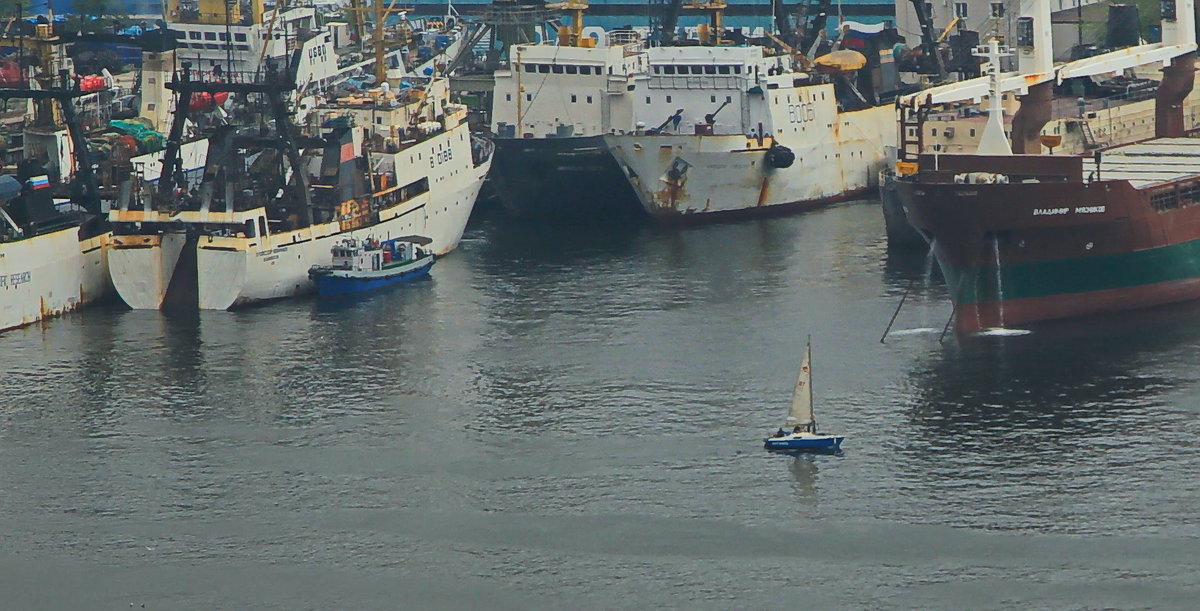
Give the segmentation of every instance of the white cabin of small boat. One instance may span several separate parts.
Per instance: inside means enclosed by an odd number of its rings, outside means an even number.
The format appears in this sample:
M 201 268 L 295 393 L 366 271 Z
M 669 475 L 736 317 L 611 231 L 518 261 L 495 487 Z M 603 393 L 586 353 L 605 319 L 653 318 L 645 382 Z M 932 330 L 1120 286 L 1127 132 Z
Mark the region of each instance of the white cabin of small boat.
M 413 261 L 428 254 L 417 243 L 393 239 L 380 241 L 369 238 L 361 241 L 349 237 L 337 243 L 331 250 L 332 254 L 331 268 L 335 270 L 364 271 L 378 271 L 396 265 Z

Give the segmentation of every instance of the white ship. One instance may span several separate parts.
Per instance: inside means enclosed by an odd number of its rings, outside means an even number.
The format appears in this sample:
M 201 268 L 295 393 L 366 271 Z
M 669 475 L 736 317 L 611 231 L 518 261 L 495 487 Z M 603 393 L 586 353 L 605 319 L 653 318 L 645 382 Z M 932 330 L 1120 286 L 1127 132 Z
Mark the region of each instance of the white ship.
M 796 67 L 790 54 L 767 56 L 761 46 L 660 46 L 649 50 L 650 72 L 637 78 L 633 96 L 636 130 L 632 133 L 606 135 L 605 140 L 648 213 L 661 221 L 676 222 L 806 207 L 858 197 L 877 185 L 877 174 L 886 162 L 886 147 L 896 145 L 895 112 L 891 105 L 872 106 L 845 80 Z
M 17 237 L 11 233 L 18 228 L 6 211 L 9 201 L 2 206 L 5 238 L 0 238 L 0 331 L 16 328 L 67 312 L 107 295 L 111 289 L 103 246 L 108 233 L 90 235 L 90 231 L 75 223 L 61 229 L 28 237 Z
M 137 309 L 155 309 L 176 304 L 218 310 L 310 292 L 313 288 L 307 272 L 314 265 L 329 264 L 332 245 L 341 239 L 385 239 L 407 235 L 431 237 L 431 250 L 442 255 L 456 248 L 490 164 L 490 149 L 486 142 L 473 140 L 466 123 L 467 108 L 449 103 L 447 80 L 435 78 L 418 89 L 402 90 L 395 96 L 384 90 L 365 97 L 345 99 L 315 108 L 309 119 L 326 127 L 324 144 L 304 152 L 299 172 L 287 172 L 281 160 L 299 153 L 262 151 L 258 156 L 234 156 L 236 135 L 210 136 L 205 170 L 199 184 L 179 186 L 165 199 L 153 197 L 164 192 L 160 186 L 141 180 L 124 204 L 109 216 L 115 230 L 109 257 L 112 281 L 125 303 Z M 254 190 L 240 191 L 234 177 L 256 181 Z M 317 176 L 309 190 L 306 177 Z
M 38 88 L 4 88 L 4 97 L 45 101 L 31 106 L 35 113 L 26 117 L 23 157 L 12 174 L 0 175 L 0 331 L 27 325 L 77 308 L 111 293 L 104 247 L 108 236 L 101 212 L 101 201 L 76 110 L 75 100 L 82 94 L 61 87 L 56 71 L 71 67 L 48 24 L 39 25 L 35 38 L 20 41 L 42 54 L 43 62 L 23 73 L 22 80 L 37 81 Z
M 492 113 L 492 130 L 495 135 L 496 159 L 492 179 L 505 211 L 517 216 L 565 219 L 603 219 L 641 215 L 638 201 L 604 143 L 604 134 L 628 132 L 633 128 L 631 87 L 634 76 L 647 70 L 645 41 L 633 30 L 612 31 L 595 38 L 582 34 L 582 11 L 587 5 L 573 2 L 567 7 L 575 13 L 575 24 L 560 31 L 557 44 L 516 44 L 509 50 L 510 66 L 496 71 Z

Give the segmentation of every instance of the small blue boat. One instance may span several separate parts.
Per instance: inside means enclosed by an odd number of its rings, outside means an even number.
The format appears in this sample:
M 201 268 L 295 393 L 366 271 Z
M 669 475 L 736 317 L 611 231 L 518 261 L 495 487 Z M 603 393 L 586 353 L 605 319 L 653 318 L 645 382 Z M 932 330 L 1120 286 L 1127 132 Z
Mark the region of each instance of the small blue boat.
M 332 248 L 332 264 L 327 266 L 313 266 L 309 271 L 309 276 L 316 284 L 319 296 L 323 298 L 337 297 L 373 291 L 392 285 L 405 283 L 428 275 L 435 259 L 433 254 L 425 249 L 433 240 L 422 236 L 407 236 L 399 238 L 380 241 L 369 239 L 361 241 L 351 238 L 343 239 Z
M 793 392 L 792 403 L 785 426 L 792 428 L 789 433 L 782 427 L 772 436 L 764 439 L 764 447 L 769 450 L 788 452 L 837 452 L 845 437 L 818 433 L 813 412 L 813 399 L 811 383 L 811 343 L 805 351 L 796 385 Z

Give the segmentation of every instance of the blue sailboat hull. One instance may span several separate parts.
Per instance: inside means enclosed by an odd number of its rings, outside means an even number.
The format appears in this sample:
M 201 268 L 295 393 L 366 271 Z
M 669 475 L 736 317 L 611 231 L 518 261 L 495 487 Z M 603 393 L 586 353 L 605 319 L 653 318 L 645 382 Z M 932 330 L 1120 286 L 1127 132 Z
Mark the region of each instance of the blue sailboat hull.
M 333 298 L 375 291 L 394 285 L 406 283 L 428 275 L 433 264 L 432 260 L 426 265 L 387 276 L 357 277 L 350 277 L 326 275 L 314 276 L 319 296 L 323 298 Z
M 827 436 L 823 435 L 814 437 L 797 437 L 789 435 L 782 437 L 764 439 L 764 447 L 769 450 L 792 451 L 832 451 L 840 449 L 840 445 L 845 440 L 844 436 Z

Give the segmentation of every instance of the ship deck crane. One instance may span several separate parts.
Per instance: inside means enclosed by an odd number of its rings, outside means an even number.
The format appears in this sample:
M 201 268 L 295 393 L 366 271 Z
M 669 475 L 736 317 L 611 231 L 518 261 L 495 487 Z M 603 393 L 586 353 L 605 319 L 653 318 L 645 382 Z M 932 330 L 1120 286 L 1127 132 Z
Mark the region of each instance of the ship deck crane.
M 931 12 L 925 0 L 910 0 L 914 8 L 921 31 L 921 44 L 922 56 L 926 58 L 919 67 L 924 69 L 923 71 L 928 74 L 936 75 L 939 80 L 946 78 L 946 72 L 938 48 L 938 41 L 945 37 L 945 34 L 949 32 L 949 26 L 941 37 L 936 37 Z
M 59 70 L 60 87 L 46 87 L 52 79 L 42 79 L 43 89 L 25 88 L 0 88 L 0 99 L 29 99 L 42 102 L 57 102 L 61 111 L 62 121 L 66 128 L 72 145 L 77 187 L 79 193 L 77 200 L 83 208 L 94 214 L 102 214 L 101 210 L 99 188 L 92 168 L 92 164 L 85 135 L 76 115 L 73 99 L 86 94 L 72 84 L 68 70 Z
M 657 17 L 656 23 L 652 25 L 651 37 L 654 42 L 661 46 L 667 46 L 673 43 L 678 22 L 678 18 L 683 6 L 683 0 L 658 0 L 654 3 L 659 7 L 652 7 L 653 14 Z
M 800 6 L 801 10 L 797 18 L 804 21 L 803 31 L 799 35 L 799 41 L 796 47 L 802 50 L 808 49 L 810 56 L 814 54 L 816 44 L 818 44 L 825 32 L 829 12 L 833 0 L 812 0 Z

